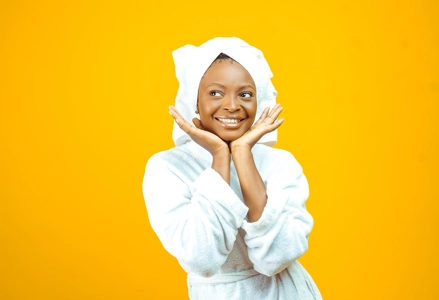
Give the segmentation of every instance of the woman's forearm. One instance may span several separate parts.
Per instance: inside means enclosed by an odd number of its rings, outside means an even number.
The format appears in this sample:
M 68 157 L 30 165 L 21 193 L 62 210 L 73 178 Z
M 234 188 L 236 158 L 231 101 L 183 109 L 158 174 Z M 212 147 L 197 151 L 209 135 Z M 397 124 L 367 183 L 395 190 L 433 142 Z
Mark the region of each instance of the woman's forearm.
M 224 153 L 213 155 L 212 168 L 213 169 L 220 174 L 223 179 L 229 184 L 230 184 L 230 152 L 228 151 L 224 151 Z
M 249 208 L 248 215 L 248 222 L 256 222 L 261 216 L 267 201 L 266 188 L 264 183 L 256 167 L 250 148 L 246 147 L 239 147 L 239 146 L 232 149 L 232 157 L 236 168 L 240 183 L 245 205 Z

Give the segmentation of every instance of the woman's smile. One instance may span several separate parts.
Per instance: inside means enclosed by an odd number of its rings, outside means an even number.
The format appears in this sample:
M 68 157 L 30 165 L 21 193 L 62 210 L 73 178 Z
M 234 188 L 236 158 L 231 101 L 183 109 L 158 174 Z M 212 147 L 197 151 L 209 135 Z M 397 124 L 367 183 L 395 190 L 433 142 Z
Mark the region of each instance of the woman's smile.
M 246 118 L 228 117 L 215 117 L 215 119 L 220 125 L 221 126 L 226 129 L 236 129 L 243 125 L 243 120 L 244 122 Z
M 241 122 L 241 119 L 232 119 L 226 118 L 228 119 L 224 118 L 214 118 L 216 119 L 222 123 L 229 124 L 237 124 Z

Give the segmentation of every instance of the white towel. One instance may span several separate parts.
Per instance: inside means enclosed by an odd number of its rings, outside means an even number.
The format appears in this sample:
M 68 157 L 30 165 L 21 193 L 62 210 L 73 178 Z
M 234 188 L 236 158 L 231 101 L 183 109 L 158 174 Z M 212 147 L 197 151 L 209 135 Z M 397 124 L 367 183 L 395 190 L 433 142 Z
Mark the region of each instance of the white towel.
M 199 84 L 203 75 L 218 55 L 222 52 L 232 58 L 244 67 L 251 75 L 256 85 L 257 95 L 257 111 L 255 121 L 257 121 L 263 110 L 267 107 L 273 107 L 276 103 L 277 92 L 272 84 L 271 79 L 273 75 L 268 64 L 261 51 L 250 45 L 238 38 L 234 37 L 227 38 L 219 37 L 208 41 L 198 47 L 191 45 L 186 45 L 174 51 L 173 54 L 176 70 L 176 75 L 180 84 L 176 99 L 175 106 L 185 120 L 191 123 L 193 118 L 198 116 L 195 114 Z M 191 140 L 189 136 L 174 122 L 173 132 L 172 136 L 176 146 L 181 145 Z M 273 131 L 262 137 L 259 142 L 270 146 L 274 145 L 277 140 L 277 131 Z

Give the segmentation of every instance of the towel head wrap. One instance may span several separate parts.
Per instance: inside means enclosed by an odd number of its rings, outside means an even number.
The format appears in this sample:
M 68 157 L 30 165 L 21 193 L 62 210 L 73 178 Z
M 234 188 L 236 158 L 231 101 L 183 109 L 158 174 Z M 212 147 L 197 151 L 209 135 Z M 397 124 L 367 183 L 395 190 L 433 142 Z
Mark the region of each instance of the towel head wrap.
M 191 45 L 186 45 L 172 52 L 175 64 L 177 78 L 180 84 L 176 99 L 175 106 L 185 120 L 191 123 L 193 118 L 198 116 L 195 113 L 197 102 L 199 85 L 202 77 L 206 71 L 220 53 L 224 53 L 243 66 L 251 75 L 256 85 L 257 109 L 255 121 L 258 120 L 263 110 L 268 106 L 271 108 L 275 105 L 277 93 L 271 81 L 272 73 L 268 64 L 261 51 L 250 45 L 238 38 L 234 37 L 228 38 L 219 37 L 208 41 L 198 47 Z M 178 146 L 192 140 L 174 121 L 173 134 L 172 134 L 174 142 Z M 259 142 L 270 146 L 274 145 L 277 140 L 277 130 L 268 133 L 261 138 Z

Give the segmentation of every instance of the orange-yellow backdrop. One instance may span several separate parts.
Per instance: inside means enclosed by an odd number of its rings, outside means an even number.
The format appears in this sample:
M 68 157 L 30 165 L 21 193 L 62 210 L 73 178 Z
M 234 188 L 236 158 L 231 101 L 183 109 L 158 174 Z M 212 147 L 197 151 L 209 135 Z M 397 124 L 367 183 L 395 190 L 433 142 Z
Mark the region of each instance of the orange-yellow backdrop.
M 173 147 L 171 136 L 172 121 L 166 107 L 173 103 L 177 88 L 171 51 L 187 43 L 197 45 L 216 36 L 237 36 L 263 50 L 275 75 L 274 83 L 279 93 L 278 101 L 286 108 L 282 114 L 286 120 L 280 129 L 280 140 L 276 146 L 291 151 L 302 165 L 310 183 L 309 210 L 315 218 L 315 227 L 310 237 L 310 249 L 300 260 L 314 278 L 325 299 L 438 299 L 439 245 L 438 227 L 439 111 L 439 1 L 304 1 L 215 1 L 203 2 L 181 1 L 1 1 L 0 9 L 0 298 L 5 300 L 26 299 L 187 299 L 185 275 L 175 259 L 165 252 L 149 224 L 141 190 L 144 167 L 151 154 Z

